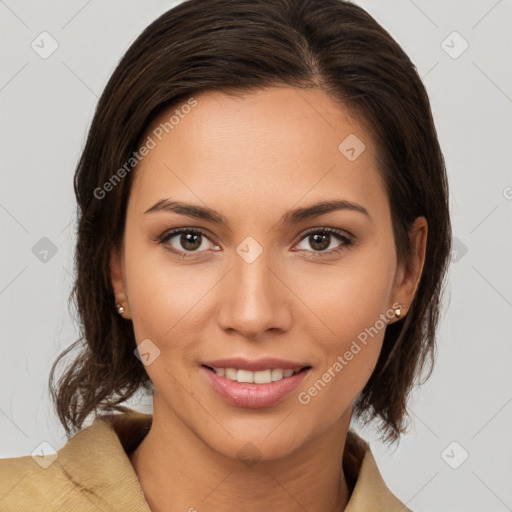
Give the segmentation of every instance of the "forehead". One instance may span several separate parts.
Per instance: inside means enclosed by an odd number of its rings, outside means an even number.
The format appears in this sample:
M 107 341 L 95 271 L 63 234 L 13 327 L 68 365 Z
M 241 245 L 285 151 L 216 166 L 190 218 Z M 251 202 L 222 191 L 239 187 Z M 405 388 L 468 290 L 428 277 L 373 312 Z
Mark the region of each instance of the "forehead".
M 377 166 L 376 149 L 369 133 L 349 112 L 319 89 L 299 89 L 291 87 L 273 87 L 235 96 L 217 91 L 202 92 L 162 113 L 153 123 L 146 135 L 153 140 L 153 147 L 138 165 L 132 192 L 145 201 L 139 208 L 149 207 L 148 201 L 174 196 L 219 205 L 244 208 L 262 203 L 267 210 L 269 204 L 308 202 L 320 199 L 342 198 L 355 201 L 364 199 L 378 207 L 386 207 L 383 184 Z

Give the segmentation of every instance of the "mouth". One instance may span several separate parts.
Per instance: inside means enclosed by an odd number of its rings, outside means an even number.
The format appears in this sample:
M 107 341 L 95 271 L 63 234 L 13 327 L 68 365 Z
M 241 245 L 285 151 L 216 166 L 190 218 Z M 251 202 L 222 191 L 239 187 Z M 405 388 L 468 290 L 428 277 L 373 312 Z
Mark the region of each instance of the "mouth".
M 267 367 L 261 361 L 257 364 L 245 361 L 246 368 L 241 368 L 234 364 L 230 366 L 221 366 L 219 361 L 215 361 L 215 365 L 204 364 L 200 366 L 207 382 L 214 391 L 229 404 L 241 408 L 264 408 L 274 406 L 291 395 L 304 380 L 312 367 L 311 365 L 297 366 L 295 362 L 291 368 L 285 368 L 281 366 L 292 366 L 292 362 L 282 363 L 278 366 L 271 365 Z M 258 370 L 249 370 L 247 366 L 254 368 L 256 366 Z M 230 363 L 235 362 L 230 359 Z M 226 360 L 221 363 L 225 364 Z
M 269 356 L 257 359 L 250 359 L 246 357 L 239 356 L 220 359 L 202 361 L 201 368 L 206 380 L 214 391 L 230 404 L 238 407 L 255 408 L 269 407 L 277 404 L 290 395 L 307 377 L 312 367 L 307 361 L 293 361 Z
M 263 384 L 268 384 L 289 378 L 299 373 L 308 371 L 312 367 L 308 365 L 300 367 L 290 368 L 271 367 L 254 371 L 241 368 L 231 367 L 210 366 L 203 364 L 203 367 L 219 376 L 223 377 L 231 381 L 235 381 L 240 383 Z

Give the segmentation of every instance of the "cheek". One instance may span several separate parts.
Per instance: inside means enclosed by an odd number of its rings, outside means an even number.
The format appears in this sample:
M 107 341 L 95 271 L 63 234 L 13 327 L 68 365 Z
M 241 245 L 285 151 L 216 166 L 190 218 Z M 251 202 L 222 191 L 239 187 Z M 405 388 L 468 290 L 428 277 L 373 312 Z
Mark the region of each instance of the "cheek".
M 362 251 L 352 257 L 345 259 L 343 264 L 327 274 L 317 271 L 316 275 L 310 275 L 301 292 L 304 296 L 308 296 L 308 305 L 317 315 L 314 321 L 312 314 L 307 317 L 312 319 L 310 325 L 317 347 L 321 349 L 324 356 L 321 364 L 305 391 L 302 403 L 309 403 L 326 417 L 332 420 L 335 415 L 350 405 L 365 385 L 374 369 L 380 353 L 387 324 L 394 318 L 390 302 L 394 279 L 395 263 L 394 246 L 385 242 L 374 245 L 373 250 Z M 313 332 L 313 324 L 321 326 L 321 332 Z
M 376 294 L 371 302 L 358 301 L 355 294 L 352 299 L 338 298 L 338 309 L 333 309 L 331 300 L 327 301 L 325 311 L 331 311 L 329 316 L 323 316 L 329 324 L 329 332 L 316 337 L 316 349 L 323 353 L 322 362 L 315 370 L 308 382 L 298 395 L 298 401 L 307 407 L 308 417 L 321 418 L 320 427 L 324 428 L 334 423 L 346 411 L 350 410 L 353 403 L 368 381 L 377 363 L 381 349 L 387 323 L 391 317 L 382 307 L 384 295 L 380 297 Z
M 382 314 L 388 313 L 388 320 L 392 318 L 391 305 L 395 268 L 394 246 L 387 239 L 348 254 L 340 264 L 326 269 L 321 267 L 313 268 L 301 277 L 297 276 L 294 281 L 299 285 L 296 289 L 301 297 L 305 298 L 305 302 L 321 321 L 325 329 L 325 337 L 319 337 L 337 349 L 342 350 L 347 343 L 375 324 Z
M 173 343 L 184 344 L 184 339 L 201 329 L 200 320 L 203 316 L 198 314 L 205 303 L 204 299 L 219 279 L 205 268 L 194 270 L 193 266 L 178 263 L 169 256 L 162 247 L 155 247 L 152 242 L 144 242 L 127 233 L 125 241 L 125 279 L 135 333 L 138 342 L 146 338 L 155 339 L 162 343 L 172 339 Z

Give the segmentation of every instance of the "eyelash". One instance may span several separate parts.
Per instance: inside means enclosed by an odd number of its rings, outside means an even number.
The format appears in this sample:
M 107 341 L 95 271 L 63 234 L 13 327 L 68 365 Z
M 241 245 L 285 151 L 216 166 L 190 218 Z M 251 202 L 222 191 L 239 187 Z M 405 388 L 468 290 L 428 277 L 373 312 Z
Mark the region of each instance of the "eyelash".
M 300 243 L 309 236 L 313 234 L 329 234 L 333 236 L 344 243 L 334 249 L 324 251 L 306 251 L 311 253 L 313 258 L 329 256 L 340 253 L 346 250 L 355 243 L 354 238 L 343 231 L 334 228 L 324 227 L 322 228 L 311 228 L 305 232 L 299 242 Z M 165 244 L 171 239 L 178 235 L 185 233 L 200 234 L 212 242 L 206 232 L 197 228 L 177 228 L 166 232 L 157 239 L 158 243 Z M 202 251 L 179 251 L 167 245 L 165 249 L 182 258 L 196 258 L 201 257 L 194 254 L 204 252 Z

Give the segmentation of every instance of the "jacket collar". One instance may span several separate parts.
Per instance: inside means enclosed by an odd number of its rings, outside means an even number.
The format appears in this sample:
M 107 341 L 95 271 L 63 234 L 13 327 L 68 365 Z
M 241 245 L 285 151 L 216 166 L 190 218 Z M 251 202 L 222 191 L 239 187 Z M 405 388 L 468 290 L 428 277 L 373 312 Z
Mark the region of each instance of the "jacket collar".
M 107 503 L 118 510 L 135 510 L 142 512 L 151 512 L 136 474 L 128 456 L 139 444 L 149 431 L 152 421 L 152 415 L 126 408 L 123 414 L 107 414 L 96 418 L 91 425 L 79 432 L 60 449 L 58 459 L 65 474 L 75 485 L 94 496 L 93 501 Z M 368 444 L 354 432 L 349 430 L 344 451 L 343 466 L 351 496 L 345 512 L 359 512 L 381 510 L 385 511 L 410 512 L 390 491 L 383 480 Z
M 69 480 L 90 497 L 93 503 L 109 505 L 111 510 L 134 510 L 142 512 L 151 512 L 145 499 L 138 479 L 125 449 L 135 447 L 143 438 L 151 427 L 152 416 L 134 410 L 121 414 L 109 414 L 94 418 L 93 423 L 76 434 L 58 452 L 58 460 L 63 471 Z

